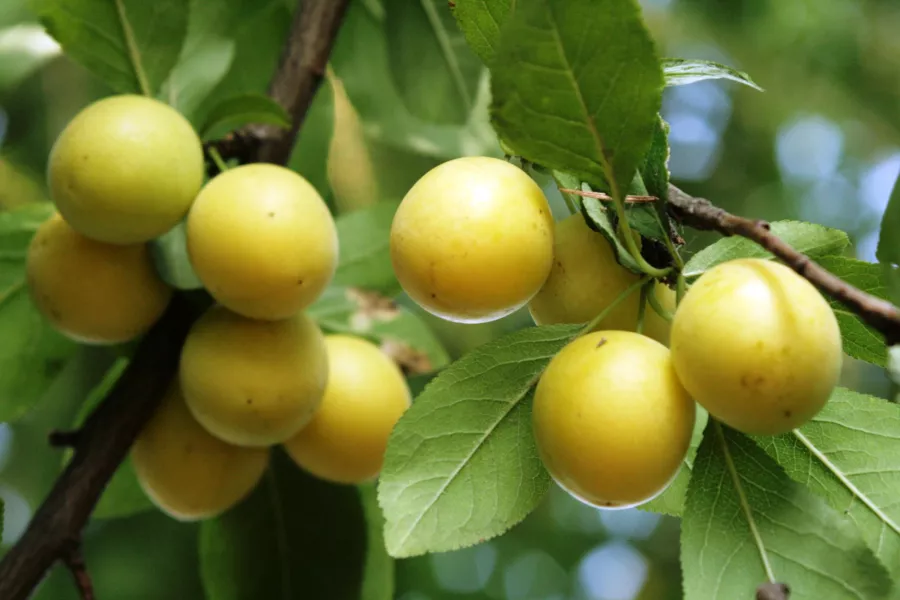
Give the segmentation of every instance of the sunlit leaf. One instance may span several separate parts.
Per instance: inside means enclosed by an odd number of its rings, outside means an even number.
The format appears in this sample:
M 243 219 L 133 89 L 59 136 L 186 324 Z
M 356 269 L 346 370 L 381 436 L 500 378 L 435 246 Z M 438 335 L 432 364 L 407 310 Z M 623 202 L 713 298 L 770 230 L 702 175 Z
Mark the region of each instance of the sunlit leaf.
M 796 250 L 815 260 L 828 256 L 840 254 L 849 244 L 849 237 L 842 231 L 816 224 L 797 221 L 777 221 L 770 224 L 772 233 L 790 245 Z M 736 236 L 721 239 L 697 253 L 685 266 L 684 275 L 689 278 L 698 276 L 718 264 L 739 258 L 773 258 L 773 255 L 751 240 Z
M 187 34 L 189 0 L 156 0 L 149 2 L 142 0 L 35 0 L 33 4 L 35 12 L 50 35 L 60 43 L 68 56 L 79 62 L 118 92 L 156 94 L 175 65 Z
M 891 586 L 887 572 L 865 543 L 859 531 L 838 511 L 832 508 L 820 497 L 789 478 L 779 466 L 746 436 L 711 421 L 697 455 L 688 491 L 682 525 L 681 551 L 685 597 L 694 600 L 733 600 L 737 598 L 752 598 L 757 587 L 770 579 L 790 585 L 792 600 L 871 600 L 885 598 Z
M 456 0 L 453 9 L 453 13 L 469 45 L 488 67 L 495 56 L 498 47 L 503 26 L 514 4 L 514 0 Z
M 522 0 L 506 23 L 497 54 L 491 65 L 493 124 L 504 141 L 518 155 L 549 168 L 571 172 L 595 187 L 610 186 L 614 194 L 625 192 L 651 143 L 661 101 L 663 77 L 653 43 L 643 24 L 636 0 Z
M 725 79 L 737 82 L 753 88 L 759 91 L 764 91 L 746 73 L 725 65 L 711 61 L 694 59 L 665 58 L 662 62 L 667 86 L 684 85 L 711 79 Z
M 833 508 L 846 514 L 857 527 L 868 544 L 896 579 L 900 576 L 900 498 L 897 493 L 900 488 L 900 406 L 839 387 L 819 414 L 800 429 L 780 436 L 755 438 L 756 442 L 795 480 L 824 497 Z
M 549 487 L 550 479 L 538 456 L 531 430 L 531 389 L 548 362 L 578 332 L 578 326 L 553 326 L 525 329 L 487 343 L 444 370 L 420 394 L 392 432 L 379 485 L 379 501 L 387 521 L 385 535 L 388 551 L 397 558 L 466 547 L 503 533 L 533 510 Z

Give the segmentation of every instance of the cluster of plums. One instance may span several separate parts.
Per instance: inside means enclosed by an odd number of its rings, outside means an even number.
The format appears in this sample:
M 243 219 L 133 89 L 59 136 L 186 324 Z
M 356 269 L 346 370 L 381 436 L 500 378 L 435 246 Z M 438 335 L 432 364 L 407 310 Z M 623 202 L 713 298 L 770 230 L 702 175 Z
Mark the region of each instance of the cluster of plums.
M 48 167 L 49 188 L 58 212 L 39 227 L 28 250 L 28 286 L 37 308 L 64 334 L 86 343 L 116 344 L 141 336 L 162 316 L 174 292 L 158 275 L 147 244 L 184 221 L 190 264 L 215 302 L 194 324 L 181 351 L 179 371 L 161 406 L 133 446 L 132 458 L 142 488 L 161 509 L 182 520 L 212 517 L 237 503 L 257 485 L 269 461 L 268 447 L 281 444 L 299 466 L 326 480 L 350 484 L 368 481 L 379 474 L 389 433 L 410 403 L 410 393 L 400 369 L 370 341 L 344 335 L 325 336 L 304 311 L 333 280 L 339 244 L 331 213 L 315 189 L 300 175 L 276 165 L 254 164 L 227 170 L 205 183 L 201 142 L 188 122 L 171 107 L 149 98 L 126 95 L 99 100 L 74 117 L 53 146 Z M 552 359 L 537 385 L 533 409 L 534 434 L 543 462 L 559 484 L 584 502 L 603 507 L 631 506 L 649 500 L 666 488 L 686 457 L 695 423 L 695 401 L 723 423 L 752 435 L 780 434 L 803 424 L 823 407 L 839 377 L 842 359 L 841 338 L 833 311 L 815 288 L 784 265 L 764 260 L 742 259 L 719 264 L 698 278 L 676 309 L 673 290 L 658 281 L 652 291 L 662 308 L 675 313 L 672 323 L 649 310 L 638 334 L 639 294 L 621 300 L 588 334 L 576 337 Z M 395 213 L 390 236 L 391 261 L 402 287 L 423 309 L 448 320 L 471 323 L 495 320 L 527 305 L 536 324 L 590 322 L 640 279 L 618 264 L 607 241 L 577 214 L 555 223 L 540 187 L 522 170 L 500 159 L 471 157 L 449 161 L 429 171 L 412 187 Z
M 810 283 L 780 263 L 759 259 L 736 259 L 714 266 L 695 281 L 676 310 L 673 290 L 658 282 L 653 292 L 663 307 L 675 311 L 671 324 L 648 309 L 642 333 L 636 333 L 640 298 L 636 293 L 615 307 L 592 332 L 574 339 L 552 359 L 537 384 L 533 407 L 534 436 L 541 456 L 552 477 L 575 497 L 598 507 L 619 508 L 644 503 L 662 492 L 674 478 L 686 456 L 695 424 L 695 401 L 722 423 L 752 435 L 777 435 L 799 427 L 821 410 L 838 381 L 843 357 L 838 323 L 827 302 Z M 390 252 L 397 277 L 408 295 L 426 310 L 445 319 L 463 322 L 484 322 L 499 318 L 527 305 L 536 324 L 589 323 L 640 278 L 618 264 L 607 241 L 588 227 L 580 214 L 555 223 L 541 189 L 526 173 L 501 159 L 461 158 L 442 164 L 421 178 L 404 198 L 393 220 Z
M 325 335 L 304 310 L 320 296 L 334 276 L 339 251 L 335 224 L 323 199 L 305 179 L 289 169 L 269 164 L 246 165 L 225 171 L 204 183 L 204 158 L 200 139 L 186 119 L 170 106 L 146 97 L 126 95 L 106 98 L 83 109 L 65 128 L 50 151 L 47 179 L 57 212 L 37 229 L 27 254 L 28 286 L 35 305 L 61 333 L 87 344 L 116 344 L 132 340 L 148 331 L 165 311 L 174 291 L 158 275 L 147 244 L 184 222 L 190 264 L 215 302 L 193 325 L 181 351 L 179 372 L 157 412 L 138 437 L 131 454 L 139 482 L 154 504 L 180 520 L 213 517 L 237 503 L 256 486 L 268 465 L 269 447 L 281 444 L 298 465 L 319 478 L 352 485 L 373 479 L 380 471 L 388 435 L 412 399 L 403 374 L 393 361 L 370 341 L 348 335 Z

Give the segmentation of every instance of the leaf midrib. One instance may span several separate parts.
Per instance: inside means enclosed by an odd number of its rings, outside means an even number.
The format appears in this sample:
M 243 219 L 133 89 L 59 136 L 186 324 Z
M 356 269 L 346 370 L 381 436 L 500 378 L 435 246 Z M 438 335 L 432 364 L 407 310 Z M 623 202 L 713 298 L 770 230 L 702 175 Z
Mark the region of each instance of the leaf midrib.
M 139 90 L 144 96 L 152 96 L 150 85 L 143 66 L 141 54 L 132 28 L 125 9 L 124 0 L 114 0 L 117 14 L 127 48 L 130 61 L 134 70 L 134 74 L 138 84 Z
M 458 91 L 468 113 L 472 108 L 472 99 L 466 84 L 458 58 L 453 52 L 452 45 L 445 27 L 431 0 L 419 0 L 434 33 L 444 59 L 447 64 Z
M 463 469 L 480 449 L 491 434 L 527 394 L 537 381 L 543 371 L 542 370 L 532 379 L 519 395 L 512 398 L 506 409 L 484 433 L 471 450 L 447 478 L 413 522 L 397 545 L 397 547 L 403 548 L 410 537 L 426 514 L 430 512 L 434 505 Z
M 727 469 L 738 497 L 740 506 L 745 516 L 769 582 L 775 582 L 775 577 L 768 556 L 767 550 L 757 527 L 751 508 L 729 449 L 721 424 L 714 420 L 712 426 L 715 430 L 718 439 L 721 445 Z
M 612 166 L 607 159 L 604 150 L 605 146 L 594 121 L 593 117 L 588 108 L 580 87 L 575 75 L 559 34 L 559 27 L 555 17 L 549 6 L 545 4 L 552 34 L 555 42 L 560 59 L 564 66 L 564 73 L 569 80 L 583 114 L 584 119 L 595 146 L 597 154 L 597 161 L 604 170 L 611 194 L 615 198 L 619 198 L 620 194 L 619 186 L 615 178 Z M 618 70 L 608 88 L 607 93 L 612 89 L 623 66 L 619 65 Z
M 791 432 L 797 440 L 830 472 L 835 476 L 838 480 L 848 491 L 874 514 L 883 523 L 900 536 L 900 527 L 887 515 L 843 473 L 841 469 L 827 457 L 824 452 L 820 451 L 814 443 L 802 433 L 798 428 Z

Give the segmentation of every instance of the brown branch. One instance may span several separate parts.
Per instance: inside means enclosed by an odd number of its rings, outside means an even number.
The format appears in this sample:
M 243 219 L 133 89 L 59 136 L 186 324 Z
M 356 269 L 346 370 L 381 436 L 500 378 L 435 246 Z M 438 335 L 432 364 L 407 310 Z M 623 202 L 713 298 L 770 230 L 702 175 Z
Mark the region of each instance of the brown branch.
M 296 12 L 288 39 L 284 47 L 277 73 L 269 87 L 269 95 L 281 104 L 292 117 L 291 127 L 287 129 L 271 126 L 256 126 L 250 130 L 265 141 L 258 150 L 257 161 L 284 164 L 288 162 L 296 137 L 323 78 L 334 41 L 340 24 L 349 5 L 349 0 L 304 0 Z
M 80 428 L 75 430 L 57 430 L 51 431 L 48 437 L 49 444 L 54 447 L 68 447 L 73 448 L 78 445 L 81 433 Z
M 33 517 L 22 536 L 0 561 L 0 599 L 5 600 L 25 600 L 57 559 L 73 564 L 72 548 L 78 548 L 82 530 L 108 482 L 128 452 L 135 438 L 154 411 L 176 372 L 181 345 L 200 308 L 183 294 L 178 294 L 160 320 L 142 340 L 126 370 L 108 395 L 88 418 L 76 436 L 63 436 L 67 442 L 75 443 L 74 455 Z M 255 149 L 250 159 L 285 164 L 309 106 L 321 80 L 334 39 L 349 0 L 304 0 L 295 19 L 278 68 L 270 86 L 273 97 L 284 106 L 292 117 L 293 128 L 288 132 L 269 132 L 248 143 Z
M 73 545 L 78 545 L 81 531 L 107 483 L 127 453 L 131 444 L 144 423 L 148 420 L 176 370 L 180 348 L 194 315 L 191 306 L 179 295 L 174 299 L 162 319 L 146 336 L 136 352 L 130 365 L 107 397 L 90 416 L 83 425 L 73 457 L 32 519 L 23 535 L 0 562 L 0 598 L 7 600 L 24 600 L 54 562 L 67 557 Z
M 74 578 L 76 587 L 82 600 L 95 600 L 93 585 L 82 554 L 80 541 L 72 544 L 70 548 L 65 551 L 62 557 L 64 563 L 70 571 Z
M 682 222 L 696 229 L 717 231 L 725 235 L 738 235 L 752 240 L 770 252 L 816 286 L 823 292 L 841 303 L 882 334 L 889 346 L 900 342 L 900 309 L 888 302 L 864 292 L 831 273 L 805 255 L 799 252 L 772 233 L 766 221 L 749 219 L 731 214 L 704 199 L 692 197 L 674 186 L 669 186 L 669 205 Z

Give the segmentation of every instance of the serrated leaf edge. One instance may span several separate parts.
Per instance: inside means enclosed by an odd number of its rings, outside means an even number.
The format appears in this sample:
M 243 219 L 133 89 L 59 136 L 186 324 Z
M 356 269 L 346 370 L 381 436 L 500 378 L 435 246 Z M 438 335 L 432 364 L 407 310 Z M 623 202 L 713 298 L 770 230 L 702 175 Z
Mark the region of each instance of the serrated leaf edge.
M 512 411 L 528 394 L 540 378 L 543 369 L 535 375 L 529 383 L 517 397 L 509 403 L 508 407 L 484 433 L 475 445 L 472 450 L 459 464 L 435 493 L 404 534 L 402 539 L 391 545 L 388 549 L 392 557 L 399 558 L 407 556 L 400 551 L 406 544 L 408 540 L 426 514 L 431 510 L 436 502 L 483 445 L 491 434 L 507 417 Z M 426 385 L 426 389 L 433 384 L 435 380 L 433 380 Z
M 900 536 L 900 527 L 876 505 L 844 475 L 842 471 L 823 454 L 798 428 L 791 432 L 807 449 L 813 456 L 817 459 L 861 502 L 868 508 L 886 525 Z

